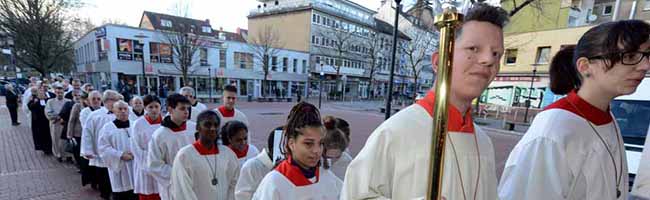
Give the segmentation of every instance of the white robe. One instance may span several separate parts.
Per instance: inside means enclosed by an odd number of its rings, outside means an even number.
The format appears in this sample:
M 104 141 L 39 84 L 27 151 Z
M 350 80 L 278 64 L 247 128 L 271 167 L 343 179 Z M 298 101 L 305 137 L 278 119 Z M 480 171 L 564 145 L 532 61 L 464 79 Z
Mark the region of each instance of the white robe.
M 240 174 L 238 180 L 235 190 L 235 200 L 251 200 L 253 195 L 254 194 L 263 178 L 273 169 L 274 165 L 273 163 L 267 154 L 267 150 L 263 149 L 256 157 L 245 162 L 241 168 Z
M 88 117 L 85 122 L 83 126 L 81 144 L 80 152 L 81 156 L 90 155 L 95 158 L 89 159 L 89 165 L 99 167 L 106 168 L 99 154 L 98 148 L 98 144 L 100 136 L 100 131 L 103 126 L 108 123 L 115 119 L 115 115 L 111 113 L 108 113 L 108 111 L 105 107 L 101 107 L 101 108 L 92 112 Z
M 93 111 L 90 107 L 85 107 L 80 111 L 80 115 L 79 118 L 82 128 L 84 127 L 85 123 L 89 116 Z
M 239 166 L 242 167 L 247 160 L 253 159 L 259 154 L 259 150 L 254 146 L 255 145 L 249 144 L 249 148 L 248 148 L 246 156 L 241 158 L 238 158 Z
M 330 169 L 338 178 L 343 179 L 345 178 L 345 174 L 349 165 L 353 159 L 351 155 L 346 151 L 344 151 L 341 156 L 334 164 L 330 166 Z
M 631 192 L 631 196 L 648 199 L 650 199 L 650 139 L 646 139 L 644 145 L 643 150 L 639 164 L 633 187 Z M 650 127 L 648 131 L 650 133 Z
M 197 121 L 198 115 L 202 112 L 208 109 L 206 105 L 199 102 L 197 102 L 197 104 L 190 109 L 192 109 L 191 112 L 190 120 L 196 123 Z
M 429 176 L 429 167 L 432 124 L 433 118 L 421 105 L 412 105 L 397 113 L 383 123 L 371 134 L 363 148 L 349 166 L 346 173 L 341 199 L 394 199 L 398 200 L 419 199 L 426 197 L 427 184 Z M 457 165 L 451 143 L 453 141 L 457 154 L 467 199 L 473 199 L 474 190 L 476 193 L 476 199 L 493 200 L 497 198 L 495 159 L 494 150 L 490 139 L 478 126 L 474 125 L 475 133 L 477 138 L 480 156 L 476 155 L 476 144 L 472 133 L 448 132 L 445 154 L 444 171 L 442 189 L 442 196 L 449 200 L 463 199 L 462 187 Z M 480 159 L 480 176 L 478 188 L 475 187 L 479 169 L 477 160 Z M 460 122 L 449 119 L 450 124 Z
M 246 115 L 242 112 L 239 110 L 235 108 L 235 112 L 234 116 L 230 117 L 224 117 L 219 108 L 216 108 L 215 110 L 219 116 L 221 120 L 221 127 L 227 123 L 227 122 L 235 120 L 242 122 L 247 126 L 249 126 L 249 122 Z M 251 137 L 250 134 L 249 137 Z
M 194 142 L 195 138 L 196 127 L 194 123 L 190 121 L 186 121 L 186 130 L 178 132 L 174 132 L 169 128 L 162 126 L 155 131 L 151 140 L 148 145 L 147 166 L 151 175 L 155 178 L 159 194 L 162 200 L 167 200 L 171 199 L 170 186 L 172 166 L 175 156 L 181 148 Z
M 302 186 L 297 186 L 287 177 L 277 170 L 273 170 L 265 176 L 254 194 L 252 199 L 257 200 L 307 200 L 305 199 L 314 200 L 338 200 L 341 193 L 342 182 L 332 173 L 328 170 L 319 167 L 320 175 L 318 182 L 314 183 L 311 178 L 310 180 L 313 184 Z
M 131 139 L 131 147 L 134 157 L 134 193 L 139 194 L 157 194 L 158 192 L 155 179 L 151 176 L 147 167 L 147 163 L 148 145 L 155 131 L 161 126 L 160 123 L 156 124 L 150 124 L 145 117 L 137 119 L 132 127 L 132 131 L 133 135 Z
M 499 187 L 499 197 L 503 200 L 516 200 L 520 199 L 535 200 L 559 199 L 570 200 L 599 199 L 616 199 L 616 190 L 615 171 L 610 156 L 600 139 L 596 135 L 585 119 L 573 113 L 563 109 L 549 109 L 538 114 L 535 118 L 527 132 L 514 148 L 510 154 L 506 163 Z M 622 194 L 619 200 L 627 199 L 628 193 L 628 175 L 625 154 L 617 148 L 617 138 L 622 142 L 618 144 L 623 149 L 623 140 L 620 135 L 615 135 L 616 123 L 610 123 L 598 126 L 594 125 L 611 150 L 619 171 L 623 166 L 620 188 Z
M 174 160 L 172 172 L 171 188 L 173 199 L 180 200 L 206 200 L 210 199 L 227 200 L 235 200 L 234 193 L 240 169 L 235 154 L 226 147 L 222 145 L 218 145 L 219 153 L 210 155 L 201 155 L 194 145 L 188 145 L 181 149 Z M 211 184 L 214 170 L 216 171 L 217 185 L 215 186 Z
M 99 150 L 99 154 L 108 170 L 112 192 L 123 192 L 133 190 L 133 160 L 127 161 L 122 160 L 121 157 L 124 152 L 132 152 L 130 145 L 130 139 L 131 135 L 130 128 L 117 128 L 114 123 L 111 122 L 104 125 L 100 131 Z

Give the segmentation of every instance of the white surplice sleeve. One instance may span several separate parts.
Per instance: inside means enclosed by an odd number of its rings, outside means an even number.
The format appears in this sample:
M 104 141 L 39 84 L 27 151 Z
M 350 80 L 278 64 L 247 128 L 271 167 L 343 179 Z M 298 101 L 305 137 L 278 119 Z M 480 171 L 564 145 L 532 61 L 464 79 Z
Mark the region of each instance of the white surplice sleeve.
M 85 124 L 83 121 L 82 130 L 82 136 L 80 150 L 80 156 L 84 156 L 88 155 L 92 156 L 97 157 L 97 152 L 95 152 L 95 140 L 96 134 L 94 134 L 95 128 L 94 117 L 93 119 L 92 114 L 89 119 L 85 121 Z
M 636 176 L 632 190 L 631 195 L 635 197 L 641 198 L 650 199 L 650 139 L 646 139 L 645 142 L 644 147 L 639 164 Z
M 122 162 L 121 158 L 123 151 L 116 149 L 114 146 L 118 144 L 112 144 L 111 141 L 113 135 L 110 131 L 115 130 L 108 126 L 112 124 L 106 124 L 100 131 L 100 135 L 98 144 L 98 148 L 99 154 L 103 161 L 106 166 L 110 169 L 115 172 L 120 172 Z
M 167 150 L 163 145 L 161 145 L 160 139 L 155 133 L 148 145 L 149 146 L 147 154 L 147 167 L 151 176 L 153 176 L 156 181 L 160 184 L 165 186 L 169 186 L 172 166 L 165 162 L 164 156 Z
M 194 193 L 193 186 L 194 182 L 186 169 L 186 168 L 191 166 L 186 166 L 186 164 L 191 165 L 191 162 L 186 162 L 185 157 L 180 154 L 174 160 L 173 167 L 171 173 L 171 193 L 173 197 L 172 199 L 185 200 L 198 200 L 198 196 Z
M 143 172 L 147 172 L 146 164 L 147 156 L 147 152 L 146 148 L 148 144 L 143 141 L 145 141 L 145 137 L 144 135 L 146 130 L 144 127 L 140 127 L 140 123 L 135 123 L 133 127 L 131 127 L 131 133 L 133 133 L 133 136 L 131 137 L 130 144 L 132 152 L 135 158 L 134 157 L 135 162 L 138 162 L 138 164 Z M 137 121 L 140 122 L 142 121 Z
M 270 176 L 273 174 L 268 174 L 262 180 L 259 186 L 255 192 L 252 199 L 255 200 L 282 200 L 281 197 L 280 193 L 283 192 L 288 192 L 286 191 L 279 191 L 275 182 L 274 184 L 273 178 Z
M 506 163 L 499 187 L 498 193 L 501 200 L 518 200 L 522 199 L 531 200 L 544 200 L 553 199 L 558 200 L 567 199 L 571 191 L 571 183 L 574 179 L 566 159 L 561 150 L 561 146 L 556 142 L 546 138 L 540 137 L 532 140 L 514 149 Z
M 255 170 L 259 170 L 254 165 L 257 160 L 255 159 L 251 159 L 246 161 L 242 167 L 240 171 L 240 176 L 239 176 L 235 191 L 235 200 L 251 200 L 252 197 L 261 179 L 257 178 Z
M 394 157 L 388 148 L 388 143 L 390 139 L 388 135 L 390 131 L 384 128 L 380 127 L 374 131 L 368 139 L 365 145 L 354 160 L 350 164 L 346 173 L 341 194 L 341 199 L 345 200 L 366 199 L 391 199 L 391 193 L 393 181 L 392 178 L 394 174 Z
M 230 200 L 235 200 L 235 189 L 237 185 L 238 179 L 240 175 L 240 166 L 239 162 L 235 156 L 230 156 L 228 163 L 227 174 L 228 177 L 230 181 L 229 184 L 227 194 L 228 194 L 227 199 Z

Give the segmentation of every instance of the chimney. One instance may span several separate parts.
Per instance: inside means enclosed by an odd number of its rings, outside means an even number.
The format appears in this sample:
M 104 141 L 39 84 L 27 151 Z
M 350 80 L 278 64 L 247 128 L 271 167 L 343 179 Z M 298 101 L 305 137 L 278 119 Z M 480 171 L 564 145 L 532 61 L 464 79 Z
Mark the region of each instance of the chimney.
M 241 34 L 241 29 L 239 26 L 236 30 L 237 35 L 238 34 Z
M 210 20 L 209 19 L 205 19 L 205 21 L 208 25 L 210 22 Z
M 219 29 L 222 33 L 223 31 L 223 27 L 220 27 Z

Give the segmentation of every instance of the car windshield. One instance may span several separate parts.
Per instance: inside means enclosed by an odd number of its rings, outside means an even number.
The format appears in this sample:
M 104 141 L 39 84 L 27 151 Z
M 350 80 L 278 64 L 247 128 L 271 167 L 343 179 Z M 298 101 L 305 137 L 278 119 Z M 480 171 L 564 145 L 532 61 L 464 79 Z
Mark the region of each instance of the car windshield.
M 629 144 L 644 145 L 645 140 L 650 122 L 650 101 L 624 100 L 614 100 L 611 106 L 611 110 L 615 117 L 617 122 L 620 127 L 621 133 L 623 135 L 625 143 Z

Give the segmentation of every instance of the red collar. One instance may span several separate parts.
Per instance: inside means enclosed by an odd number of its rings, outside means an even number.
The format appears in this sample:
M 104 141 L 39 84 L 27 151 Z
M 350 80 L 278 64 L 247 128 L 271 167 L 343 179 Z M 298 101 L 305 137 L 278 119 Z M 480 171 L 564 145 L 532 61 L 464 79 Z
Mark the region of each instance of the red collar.
M 223 117 L 234 117 L 235 113 L 235 109 L 229 110 L 224 106 L 223 105 L 218 108 L 218 109 L 220 113 L 221 113 Z
M 282 161 L 275 169 L 277 171 L 282 174 L 288 179 L 296 186 L 305 186 L 313 184 L 310 180 L 305 177 L 299 168 L 299 167 L 291 164 L 291 156 L 288 156 L 286 160 Z M 320 169 L 317 169 L 315 175 L 316 173 L 316 184 L 319 180 L 319 173 Z
M 246 145 L 244 149 L 240 151 L 235 148 L 231 146 L 233 145 L 228 145 L 229 148 L 234 152 L 235 152 L 236 155 L 238 159 L 242 158 L 247 156 L 248 148 L 249 150 L 249 145 Z
M 567 96 L 548 106 L 543 110 L 555 109 L 553 108 L 562 109 L 571 112 L 586 119 L 592 123 L 599 126 L 611 123 L 613 119 L 609 112 L 609 108 L 605 112 L 592 105 L 577 95 L 576 90 L 572 90 Z
M 159 116 L 155 121 L 150 118 L 149 115 L 145 115 L 145 118 L 149 124 L 153 125 L 157 124 L 161 124 L 162 120 L 162 116 L 159 115 Z
M 185 131 L 186 129 L 186 123 L 184 123 L 180 126 L 175 128 L 169 128 L 174 132 L 178 132 Z
M 218 146 L 216 144 L 210 149 L 208 149 L 204 146 L 203 146 L 199 140 L 198 140 L 193 143 L 194 148 L 198 151 L 200 155 L 211 155 L 218 154 L 219 152 Z
M 458 132 L 472 134 L 475 132 L 473 124 L 473 120 L 471 114 L 471 109 L 468 109 L 465 113 L 464 119 L 460 112 L 457 108 L 450 104 L 449 103 L 448 110 L 448 131 L 453 132 Z M 431 90 L 423 99 L 419 100 L 416 104 L 420 105 L 427 111 L 429 115 L 433 117 L 433 111 L 435 100 L 435 93 Z

